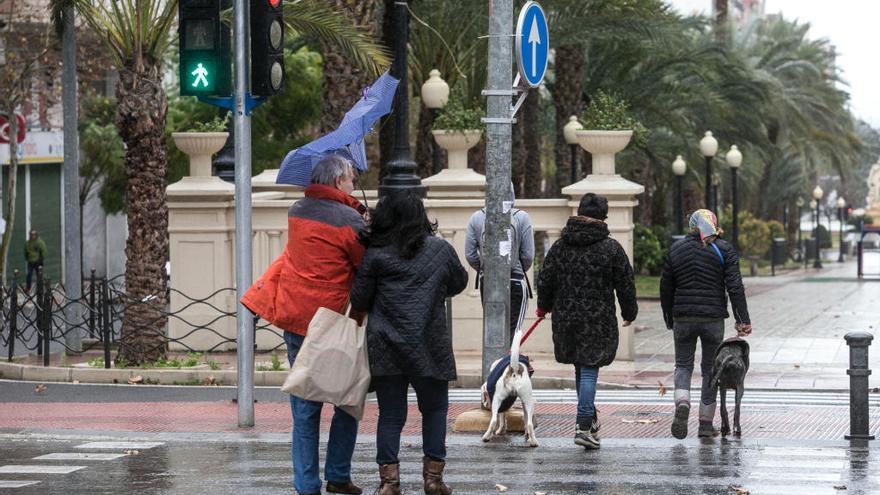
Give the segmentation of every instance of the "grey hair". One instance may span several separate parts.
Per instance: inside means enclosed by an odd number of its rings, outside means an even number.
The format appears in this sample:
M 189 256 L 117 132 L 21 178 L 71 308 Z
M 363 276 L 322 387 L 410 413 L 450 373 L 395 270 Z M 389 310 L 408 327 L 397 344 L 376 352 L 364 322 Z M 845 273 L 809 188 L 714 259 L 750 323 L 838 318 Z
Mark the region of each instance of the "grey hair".
M 345 175 L 352 171 L 352 164 L 345 158 L 336 154 L 332 154 L 324 157 L 316 164 L 312 171 L 310 179 L 312 184 L 321 184 L 330 186 L 334 186 L 336 179 Z

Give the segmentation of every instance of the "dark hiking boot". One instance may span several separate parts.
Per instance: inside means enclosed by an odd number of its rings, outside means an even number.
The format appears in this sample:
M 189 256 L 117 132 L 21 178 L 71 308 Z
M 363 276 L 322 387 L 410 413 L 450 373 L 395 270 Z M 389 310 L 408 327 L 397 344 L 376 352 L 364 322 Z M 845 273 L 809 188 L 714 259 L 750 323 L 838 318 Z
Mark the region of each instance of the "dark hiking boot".
M 698 437 L 705 438 L 709 438 L 717 436 L 721 433 L 719 430 L 715 428 L 711 422 L 703 422 L 701 421 L 698 428 Z
M 453 491 L 448 485 L 443 482 L 443 473 L 445 466 L 445 461 L 435 460 L 429 457 L 423 457 L 423 470 L 424 490 L 426 495 L 451 495 Z
M 380 483 L 378 491 L 378 495 L 402 495 L 400 487 L 399 464 L 387 464 L 383 465 L 379 465 Z
M 688 403 L 679 403 L 676 407 L 671 428 L 672 435 L 677 439 L 682 439 L 686 438 L 688 430 L 688 421 L 690 406 Z
M 594 450 L 600 448 L 601 444 L 600 440 L 592 434 L 589 428 L 582 429 L 578 424 L 575 432 L 574 439 L 574 443 L 587 449 Z
M 329 493 L 334 493 L 354 495 L 360 495 L 364 492 L 361 488 L 354 484 L 350 480 L 342 482 L 338 482 L 328 481 L 326 487 L 326 491 Z

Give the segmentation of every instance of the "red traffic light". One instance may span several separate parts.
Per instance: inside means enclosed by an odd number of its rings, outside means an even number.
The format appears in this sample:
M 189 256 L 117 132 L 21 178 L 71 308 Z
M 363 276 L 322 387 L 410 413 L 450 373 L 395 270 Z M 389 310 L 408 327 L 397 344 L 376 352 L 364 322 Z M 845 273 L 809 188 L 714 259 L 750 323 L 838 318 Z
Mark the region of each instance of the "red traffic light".
M 268 4 L 273 8 L 277 8 L 281 2 L 283 0 L 268 0 Z

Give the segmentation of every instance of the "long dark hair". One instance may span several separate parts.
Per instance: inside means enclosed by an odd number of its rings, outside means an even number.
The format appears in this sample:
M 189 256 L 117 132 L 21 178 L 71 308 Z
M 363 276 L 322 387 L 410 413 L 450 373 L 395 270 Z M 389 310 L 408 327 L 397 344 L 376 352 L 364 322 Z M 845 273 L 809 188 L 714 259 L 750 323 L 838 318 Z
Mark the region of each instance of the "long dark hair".
M 395 246 L 399 255 L 404 258 L 413 258 L 423 245 L 426 237 L 434 235 L 437 227 L 436 222 L 429 222 L 421 197 L 413 192 L 405 190 L 384 196 L 378 202 L 375 210 L 372 214 L 369 231 L 360 238 L 367 246 L 379 247 L 384 246 Z

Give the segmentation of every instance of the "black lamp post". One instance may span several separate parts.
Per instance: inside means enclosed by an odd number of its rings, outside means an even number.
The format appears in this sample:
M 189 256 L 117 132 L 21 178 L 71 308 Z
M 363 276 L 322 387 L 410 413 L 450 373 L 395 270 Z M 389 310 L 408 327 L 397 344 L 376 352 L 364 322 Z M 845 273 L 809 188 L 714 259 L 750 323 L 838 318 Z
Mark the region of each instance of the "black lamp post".
M 415 190 L 420 196 L 425 197 L 426 190 L 416 172 L 416 164 L 411 157 L 408 135 L 408 77 L 407 66 L 408 20 L 408 9 L 407 0 L 396 0 L 394 4 L 394 61 L 391 68 L 391 75 L 400 80 L 393 105 L 394 109 L 394 128 L 395 132 L 393 156 L 388 165 L 389 172 L 379 187 L 379 195 L 383 196 L 406 190 Z
M 422 101 L 432 114 L 432 122 L 435 122 L 441 110 L 447 103 L 450 89 L 448 84 L 441 78 L 440 73 L 437 69 L 432 69 L 429 74 L 429 79 L 422 84 L 420 92 Z M 435 175 L 441 172 L 442 166 L 440 153 L 440 149 L 435 140 L 432 139 L 432 174 Z
M 700 150 L 705 159 L 705 167 L 706 171 L 705 184 L 705 195 L 704 208 L 708 209 L 712 209 L 712 200 L 713 196 L 712 191 L 712 159 L 717 152 L 718 146 L 717 140 L 713 136 L 711 131 L 706 131 L 704 136 L 700 142 Z
M 846 206 L 846 201 L 841 197 L 836 201 L 839 227 L 839 253 L 838 262 L 844 262 L 844 254 L 843 231 L 844 213 L 844 209 Z
M 675 180 L 675 206 L 676 228 L 675 234 L 678 235 L 682 234 L 684 229 L 683 224 L 683 181 L 687 166 L 681 155 L 677 155 L 676 159 L 673 161 L 672 166 L 673 172 L 676 177 Z
M 732 238 L 735 249 L 739 252 L 740 248 L 738 242 L 738 207 L 737 184 L 737 172 L 742 162 L 742 155 L 736 145 L 732 145 L 726 156 L 726 160 L 730 168 L 731 172 L 732 212 Z
M 570 148 L 571 169 L 570 174 L 571 177 L 570 184 L 577 183 L 579 175 L 577 169 L 577 151 L 578 147 L 577 140 L 577 131 L 584 129 L 575 115 L 569 117 L 569 121 L 563 128 L 564 139 Z
M 799 196 L 796 201 L 797 211 L 797 248 L 798 246 L 797 253 L 798 257 L 797 260 L 798 262 L 802 260 L 801 256 L 802 256 L 803 245 L 802 238 L 801 220 L 802 218 L 802 209 L 804 205 L 804 200 Z
M 814 235 L 816 246 L 816 255 L 813 267 L 817 269 L 823 268 L 821 260 L 821 246 L 818 228 L 820 223 L 820 214 L 821 200 L 823 195 L 823 191 L 820 186 L 817 185 L 812 194 L 816 204 L 816 210 L 815 214 L 816 218 L 816 225 L 814 231 Z
M 234 182 L 235 178 L 234 127 L 234 119 L 231 118 L 231 113 L 226 109 L 220 109 L 219 116 L 224 118 L 228 113 L 230 116 L 227 123 L 226 131 L 229 135 L 223 147 L 217 154 L 212 163 L 213 167 L 213 174 L 226 182 Z

